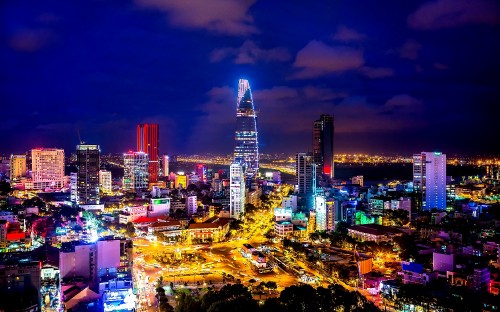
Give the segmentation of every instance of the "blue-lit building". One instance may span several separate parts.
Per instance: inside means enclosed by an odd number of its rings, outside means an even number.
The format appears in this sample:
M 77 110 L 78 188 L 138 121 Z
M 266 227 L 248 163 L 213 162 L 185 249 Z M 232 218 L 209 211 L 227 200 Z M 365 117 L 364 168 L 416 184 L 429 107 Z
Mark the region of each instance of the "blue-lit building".
M 422 208 L 425 210 L 430 210 L 434 208 L 441 210 L 446 209 L 446 155 L 439 152 L 422 152 L 418 154 L 413 155 L 413 180 L 414 190 L 422 192 Z
M 235 144 L 234 155 L 234 162 L 242 165 L 245 177 L 249 180 L 257 176 L 259 167 L 258 135 L 256 123 L 256 113 L 254 107 L 250 86 L 248 80 L 240 79 L 238 87 L 237 109 L 236 116 Z

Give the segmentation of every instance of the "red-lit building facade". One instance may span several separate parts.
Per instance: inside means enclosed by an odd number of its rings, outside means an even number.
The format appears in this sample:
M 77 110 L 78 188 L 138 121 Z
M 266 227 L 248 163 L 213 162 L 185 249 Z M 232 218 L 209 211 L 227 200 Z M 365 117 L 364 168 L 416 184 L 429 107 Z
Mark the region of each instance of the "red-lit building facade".
M 317 174 L 323 174 L 331 178 L 334 178 L 334 119 L 333 115 L 328 115 L 322 114 L 319 120 L 314 121 L 313 126 L 313 154 L 314 162 L 317 166 Z
M 152 183 L 158 182 L 159 170 L 159 128 L 158 124 L 139 124 L 137 127 L 137 151 L 147 153 L 149 156 L 149 182 Z

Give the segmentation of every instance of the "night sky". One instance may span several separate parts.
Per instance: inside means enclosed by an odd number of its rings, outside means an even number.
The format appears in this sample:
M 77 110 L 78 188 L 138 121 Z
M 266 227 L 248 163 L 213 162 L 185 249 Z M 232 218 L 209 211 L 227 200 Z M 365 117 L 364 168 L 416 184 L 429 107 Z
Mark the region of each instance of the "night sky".
M 154 0 L 116 1 L 76 0 L 46 1 L 2 0 L 0 4 L 0 153 L 21 152 L 36 147 L 61 147 L 73 152 L 79 141 L 78 132 L 84 142 L 100 144 L 103 153 L 118 153 L 135 147 L 135 128 L 137 123 L 158 123 L 160 127 L 160 153 L 178 154 L 211 152 L 228 153 L 233 149 L 237 83 L 239 78 L 249 79 L 259 116 L 258 123 L 261 153 L 308 151 L 312 149 L 312 123 L 322 113 L 335 114 L 335 148 L 337 152 L 398 153 L 408 154 L 428 150 L 467 154 L 500 153 L 499 133 L 500 75 L 500 2 L 492 0 L 374 1 L 306 1 Z

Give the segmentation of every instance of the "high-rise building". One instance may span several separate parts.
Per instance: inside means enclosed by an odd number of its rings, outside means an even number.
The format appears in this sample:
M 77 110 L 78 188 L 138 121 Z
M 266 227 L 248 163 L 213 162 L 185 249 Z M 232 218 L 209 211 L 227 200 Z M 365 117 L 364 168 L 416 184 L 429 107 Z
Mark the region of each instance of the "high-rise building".
M 99 181 L 100 159 L 100 150 L 99 145 L 81 144 L 77 145 L 77 149 L 78 184 L 78 204 L 83 205 L 90 205 L 99 204 Z
M 0 311 L 40 311 L 40 304 L 41 300 L 40 296 L 41 280 L 41 264 L 37 261 L 16 261 L 16 263 L 0 263 L 0 293 L 3 300 L 0 300 Z M 5 300 L 8 298 L 13 300 Z
M 323 174 L 331 178 L 334 178 L 334 120 L 333 115 L 322 114 L 319 120 L 314 121 L 313 126 L 313 153 L 314 161 L 318 167 L 317 174 Z
M 242 165 L 244 175 L 247 177 L 249 181 L 258 174 L 259 164 L 258 137 L 256 122 L 256 113 L 254 107 L 250 86 L 248 80 L 240 79 L 238 86 L 238 92 L 236 118 L 235 142 L 234 157 L 234 162 Z
M 70 191 L 70 200 L 73 204 L 77 204 L 78 200 L 78 173 L 76 172 L 71 172 L 70 175 L 70 185 L 69 183 Z
M 10 180 L 12 181 L 22 178 L 20 177 L 25 177 L 27 172 L 26 159 L 26 155 L 11 155 L 10 160 Z
M 429 210 L 434 208 L 441 209 L 446 209 L 446 155 L 439 152 L 422 152 L 419 154 L 413 154 L 413 179 L 414 189 L 422 193 L 422 209 Z
M 167 155 L 163 155 L 162 160 L 162 169 L 163 177 L 168 177 L 170 172 L 169 171 L 169 156 Z
M 195 167 L 195 172 L 198 177 L 199 177 L 200 181 L 205 182 L 207 181 L 207 168 L 205 164 L 197 164 Z
M 143 152 L 149 155 L 149 165 L 148 169 L 149 173 L 149 182 L 158 182 L 159 168 L 159 128 L 158 124 L 139 124 L 137 127 L 137 152 Z
M 105 193 L 109 193 L 108 194 L 112 192 L 112 176 L 111 171 L 104 170 L 100 170 L 99 173 L 99 185 L 101 192 Z
M 188 216 L 190 216 L 197 213 L 197 207 L 198 209 L 197 202 L 197 196 L 195 195 L 188 195 L 186 199 L 186 209 Z
M 296 181 L 298 188 L 299 194 L 312 194 L 315 192 L 316 184 L 316 165 L 313 160 L 313 157 L 311 153 L 296 153 Z
M 314 197 L 314 202 L 316 217 L 316 230 L 319 231 L 326 231 L 327 227 L 327 214 L 325 201 L 325 197 L 319 195 Z
M 38 148 L 31 151 L 32 157 L 32 175 L 33 189 L 40 189 L 51 188 L 53 189 L 62 188 L 64 184 L 64 149 L 48 148 Z
M 147 189 L 149 185 L 149 158 L 147 153 L 141 152 L 129 152 L 124 154 L 124 166 L 123 189 L 126 191 L 132 191 L 132 192 L 143 189 Z
M 242 165 L 238 163 L 233 163 L 230 167 L 230 217 L 234 218 L 239 219 L 244 211 L 245 201 L 245 179 Z

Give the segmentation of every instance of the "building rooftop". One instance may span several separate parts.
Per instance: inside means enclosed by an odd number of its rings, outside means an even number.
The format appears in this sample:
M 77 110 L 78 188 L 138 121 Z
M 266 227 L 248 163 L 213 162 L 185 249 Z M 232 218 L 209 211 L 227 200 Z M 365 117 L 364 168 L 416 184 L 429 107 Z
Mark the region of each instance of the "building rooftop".
M 380 225 L 376 224 L 368 224 L 364 225 L 355 225 L 348 228 L 352 230 L 369 234 L 374 235 L 390 235 L 401 234 L 404 232 L 394 227 Z

